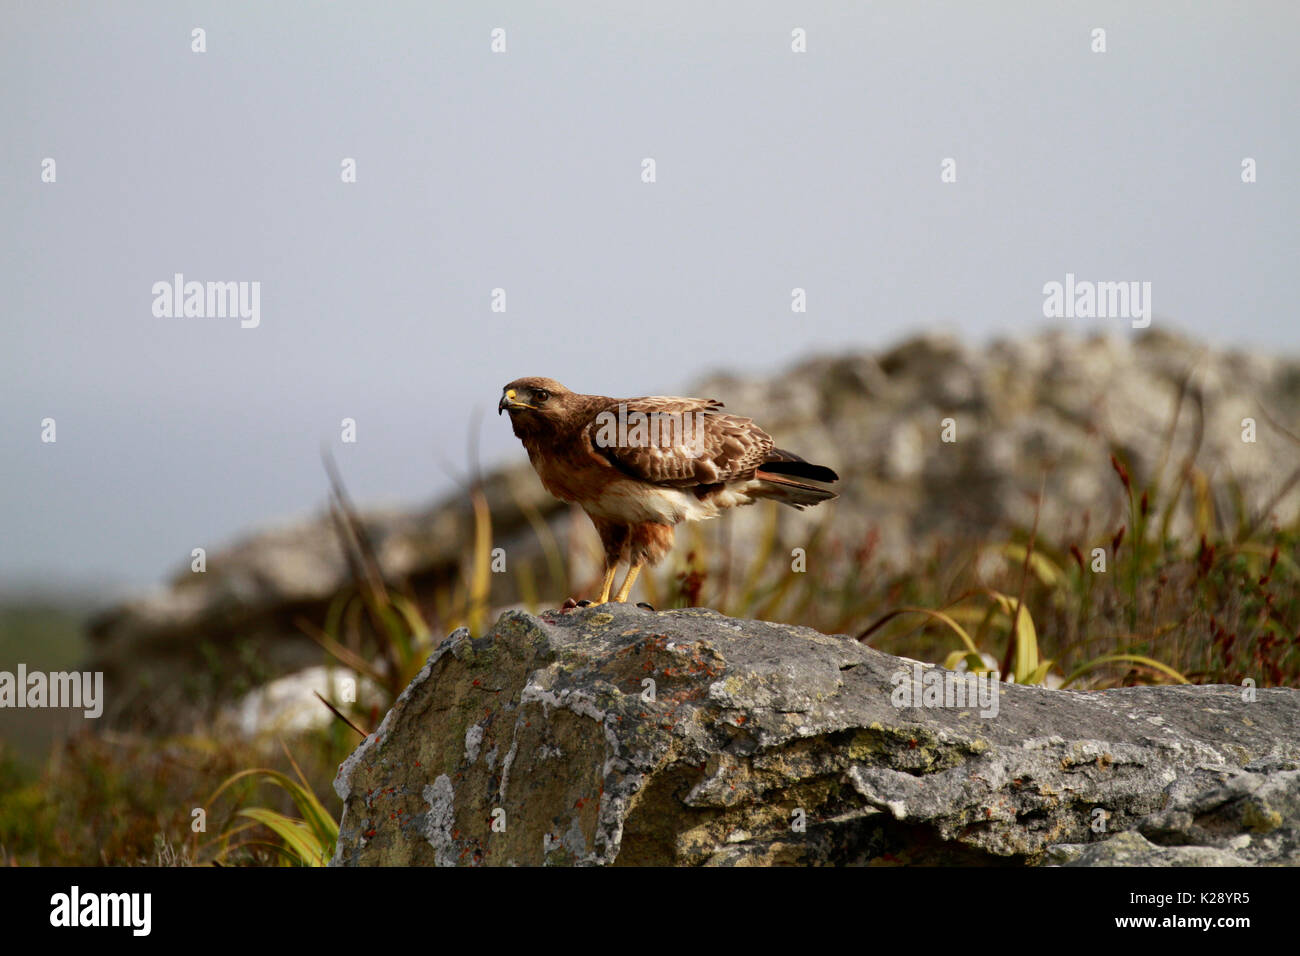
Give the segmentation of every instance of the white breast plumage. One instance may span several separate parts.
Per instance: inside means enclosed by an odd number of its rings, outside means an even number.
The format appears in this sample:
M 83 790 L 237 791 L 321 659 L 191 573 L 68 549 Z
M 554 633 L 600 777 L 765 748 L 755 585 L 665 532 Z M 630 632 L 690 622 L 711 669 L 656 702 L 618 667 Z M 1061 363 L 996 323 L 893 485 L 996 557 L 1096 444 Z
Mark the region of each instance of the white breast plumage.
M 629 479 L 612 482 L 598 498 L 584 502 L 587 512 L 609 519 L 629 523 L 650 521 L 665 524 L 676 524 L 686 520 L 702 520 L 718 516 L 722 510 L 754 502 L 747 492 L 759 482 L 754 481 L 736 482 L 703 500 L 697 497 L 692 489 L 667 488 Z

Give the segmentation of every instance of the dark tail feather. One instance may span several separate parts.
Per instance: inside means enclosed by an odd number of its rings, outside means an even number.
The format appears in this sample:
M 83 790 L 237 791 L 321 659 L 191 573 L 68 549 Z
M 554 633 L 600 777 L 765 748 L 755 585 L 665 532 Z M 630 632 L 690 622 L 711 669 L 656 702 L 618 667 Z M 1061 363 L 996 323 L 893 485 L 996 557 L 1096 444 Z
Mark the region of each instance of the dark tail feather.
M 786 475 L 822 482 L 835 482 L 840 477 L 830 468 L 810 463 L 799 456 L 780 449 L 771 449 L 767 459 L 761 467 L 764 472 Z
M 766 467 L 755 472 L 755 477 L 762 481 L 761 485 L 749 493 L 754 496 L 778 501 L 800 510 L 807 506 L 816 505 L 823 501 L 834 499 L 838 496 L 833 492 L 769 473 Z M 810 466 L 816 468 L 821 466 Z

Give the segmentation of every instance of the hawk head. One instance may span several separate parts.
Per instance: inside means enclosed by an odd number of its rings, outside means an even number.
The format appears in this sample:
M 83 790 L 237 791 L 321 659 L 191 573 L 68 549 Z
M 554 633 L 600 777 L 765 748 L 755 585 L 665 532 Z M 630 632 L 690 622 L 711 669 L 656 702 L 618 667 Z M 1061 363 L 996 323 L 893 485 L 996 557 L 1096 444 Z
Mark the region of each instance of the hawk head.
M 498 407 L 499 414 L 508 411 L 517 434 L 522 429 L 529 431 L 541 431 L 559 426 L 566 418 L 568 412 L 572 410 L 573 399 L 580 398 L 557 381 L 543 377 L 528 377 L 515 380 L 505 386 Z

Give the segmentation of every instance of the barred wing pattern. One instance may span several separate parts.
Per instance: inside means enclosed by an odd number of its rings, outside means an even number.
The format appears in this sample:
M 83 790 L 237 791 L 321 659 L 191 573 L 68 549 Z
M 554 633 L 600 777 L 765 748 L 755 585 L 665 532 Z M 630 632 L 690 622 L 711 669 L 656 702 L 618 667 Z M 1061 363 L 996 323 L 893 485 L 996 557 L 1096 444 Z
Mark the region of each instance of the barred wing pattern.
M 722 403 L 716 400 L 661 396 L 649 396 L 622 400 L 605 407 L 587 426 L 586 435 L 593 448 L 624 474 L 657 485 L 682 488 L 750 477 L 768 458 L 774 446 L 773 439 L 750 419 L 721 413 Z

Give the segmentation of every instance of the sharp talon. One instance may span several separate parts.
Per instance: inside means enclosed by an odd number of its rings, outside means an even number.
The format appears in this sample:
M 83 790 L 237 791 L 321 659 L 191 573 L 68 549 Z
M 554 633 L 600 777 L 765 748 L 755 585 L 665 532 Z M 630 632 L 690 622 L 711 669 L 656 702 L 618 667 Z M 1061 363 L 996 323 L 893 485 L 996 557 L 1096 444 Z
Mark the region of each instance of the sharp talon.
M 586 608 L 594 605 L 590 600 L 583 599 L 575 603 L 576 607 Z
M 636 607 L 652 612 L 655 612 L 655 608 L 647 602 L 637 602 Z
M 570 610 L 578 607 L 578 603 L 575 599 L 571 598 L 566 599 L 561 608 L 561 610 Z

